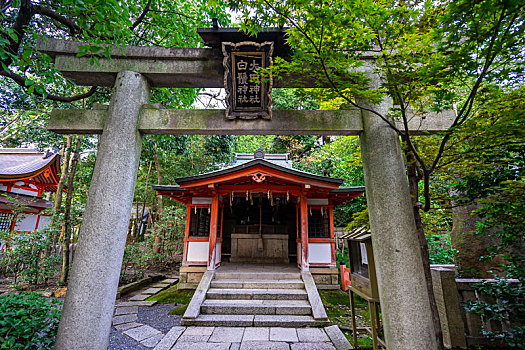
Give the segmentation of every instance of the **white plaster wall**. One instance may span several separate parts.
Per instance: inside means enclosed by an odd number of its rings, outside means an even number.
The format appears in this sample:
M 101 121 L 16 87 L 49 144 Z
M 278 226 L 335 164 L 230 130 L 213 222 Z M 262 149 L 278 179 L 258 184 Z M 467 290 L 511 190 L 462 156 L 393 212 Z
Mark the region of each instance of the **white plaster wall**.
M 2 184 L 0 184 L 0 191 L 7 191 L 7 186 L 6 186 Z
M 35 231 L 38 215 L 30 214 L 19 214 L 15 224 L 15 231 Z
M 220 262 L 221 250 L 221 243 L 219 242 L 216 243 L 215 256 L 215 264 L 218 264 Z
M 22 194 L 24 195 L 35 196 L 39 193 L 36 191 L 32 191 L 18 188 L 12 187 L 11 190 L 12 193 Z
M 50 216 L 40 216 L 40 221 L 39 219 L 38 228 L 36 229 L 40 230 L 45 229 L 51 222 L 52 217 Z
M 331 243 L 308 243 L 308 257 L 309 263 L 331 263 Z
M 208 261 L 209 249 L 209 242 L 202 242 L 198 241 L 200 242 L 188 242 L 187 261 L 194 262 L 199 262 Z

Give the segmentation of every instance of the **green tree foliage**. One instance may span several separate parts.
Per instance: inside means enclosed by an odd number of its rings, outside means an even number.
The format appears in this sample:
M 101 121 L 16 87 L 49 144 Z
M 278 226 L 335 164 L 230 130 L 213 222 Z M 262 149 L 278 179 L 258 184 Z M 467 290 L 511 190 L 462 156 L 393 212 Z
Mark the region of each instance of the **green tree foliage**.
M 486 83 L 495 82 L 499 84 L 512 85 L 521 83 L 525 57 L 523 49 L 525 26 L 523 2 L 491 0 L 477 1 L 466 0 L 438 2 L 358 1 L 339 0 L 330 2 L 299 0 L 283 2 L 268 0 L 246 0 L 233 6 L 244 15 L 243 29 L 253 34 L 267 25 L 288 26 L 286 41 L 294 49 L 291 61 L 276 60 L 273 75 L 282 77 L 291 72 L 292 76 L 309 77 L 321 87 L 330 87 L 323 94 L 327 101 L 338 101 L 340 109 L 352 106 L 367 108 L 363 100 L 376 102 L 385 97 L 392 99 L 395 106 L 390 115 L 399 120 L 402 126 L 397 128 L 385 115 L 372 111 L 377 117 L 386 121 L 405 141 L 405 152 L 411 154 L 417 168 L 412 181 L 423 181 L 424 209 L 430 211 L 430 176 L 440 164 L 444 150 L 457 127 L 472 117 L 472 113 L 479 90 Z M 417 113 L 450 109 L 456 102 L 458 114 L 451 129 L 436 139 L 435 153 L 426 159 L 421 156 L 425 151 L 415 144 L 408 132 L 408 122 L 412 112 Z M 383 76 L 383 84 L 375 89 L 369 89 L 367 72 L 374 72 Z M 374 65 L 369 65 L 373 57 Z

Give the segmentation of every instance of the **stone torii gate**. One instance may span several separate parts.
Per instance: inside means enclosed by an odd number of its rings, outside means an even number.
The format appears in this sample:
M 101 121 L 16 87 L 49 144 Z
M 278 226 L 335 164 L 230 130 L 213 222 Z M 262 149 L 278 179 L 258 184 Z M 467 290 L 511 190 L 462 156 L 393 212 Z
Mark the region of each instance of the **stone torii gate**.
M 150 87 L 223 88 L 223 71 L 220 59 L 212 49 L 128 47 L 122 52 L 115 48 L 110 59 L 100 59 L 99 65 L 90 65 L 87 57 L 76 57 L 78 43 L 49 39 L 39 44 L 39 49 L 49 54 L 63 74 L 80 85 L 114 86 L 110 106 L 97 106 L 92 110 L 57 110 L 52 113 L 48 128 L 58 133 L 101 134 L 97 158 L 71 273 L 55 348 L 59 350 L 88 349 L 107 349 L 108 341 L 139 162 L 143 134 L 194 134 L 359 135 L 360 139 L 367 196 L 386 342 L 390 349 L 437 349 L 431 311 L 399 137 L 386 123 L 372 113 L 356 109 L 340 111 L 273 111 L 273 120 L 226 120 L 222 110 L 170 110 L 148 105 Z M 424 134 L 446 130 L 455 116 L 452 111 L 436 115 L 414 116 L 410 124 L 412 134 Z M 366 106 L 386 115 L 392 103 L 385 98 L 380 104 Z M 372 76 L 372 88 L 380 84 L 380 78 Z M 307 261 L 307 250 L 303 256 Z

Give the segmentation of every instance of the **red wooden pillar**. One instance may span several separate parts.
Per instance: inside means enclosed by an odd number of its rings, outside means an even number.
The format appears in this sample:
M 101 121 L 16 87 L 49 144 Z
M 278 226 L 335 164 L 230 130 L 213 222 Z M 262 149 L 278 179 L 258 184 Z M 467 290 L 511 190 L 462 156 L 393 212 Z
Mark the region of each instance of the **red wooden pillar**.
M 305 193 L 301 193 L 300 200 L 300 210 L 301 232 L 301 268 L 304 272 L 309 270 L 308 255 L 308 213 L 307 198 Z
M 219 201 L 219 196 L 215 193 L 212 198 L 211 209 L 210 227 L 209 244 L 209 256 L 207 270 L 215 270 L 215 259 L 217 236 L 217 232 Z

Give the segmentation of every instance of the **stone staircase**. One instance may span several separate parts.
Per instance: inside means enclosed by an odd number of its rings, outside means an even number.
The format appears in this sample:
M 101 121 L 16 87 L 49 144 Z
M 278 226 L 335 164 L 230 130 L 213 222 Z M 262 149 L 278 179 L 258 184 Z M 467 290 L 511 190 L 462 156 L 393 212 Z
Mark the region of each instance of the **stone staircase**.
M 323 326 L 328 323 L 327 316 L 312 278 L 309 272 L 302 272 L 287 267 L 284 271 L 274 271 L 270 269 L 259 271 L 252 268 L 236 270 L 226 269 L 206 272 L 187 310 L 182 319 L 182 326 L 212 326 L 247 327 L 251 326 L 266 327 L 302 327 Z

